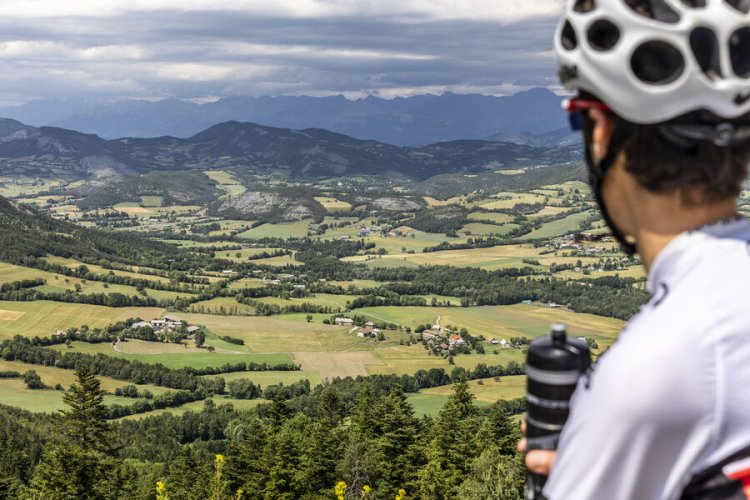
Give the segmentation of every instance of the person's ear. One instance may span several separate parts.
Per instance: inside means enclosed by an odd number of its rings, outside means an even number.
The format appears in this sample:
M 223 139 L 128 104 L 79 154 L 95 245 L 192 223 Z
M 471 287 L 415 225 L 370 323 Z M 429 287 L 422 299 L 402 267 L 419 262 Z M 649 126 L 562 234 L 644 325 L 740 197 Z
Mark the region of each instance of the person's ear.
M 592 137 L 592 152 L 594 164 L 598 164 L 607 156 L 611 139 L 615 128 L 614 122 L 609 115 L 603 111 L 596 109 L 589 110 L 589 117 L 594 123 L 594 127 Z

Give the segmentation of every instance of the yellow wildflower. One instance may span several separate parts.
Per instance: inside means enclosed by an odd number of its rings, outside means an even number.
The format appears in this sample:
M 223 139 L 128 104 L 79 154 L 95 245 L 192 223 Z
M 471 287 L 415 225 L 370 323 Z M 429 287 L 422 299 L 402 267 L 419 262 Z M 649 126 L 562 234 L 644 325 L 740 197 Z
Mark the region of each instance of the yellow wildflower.
M 337 497 L 338 500 L 344 500 L 344 496 L 346 491 L 347 486 L 345 482 L 341 481 L 336 485 L 335 489 L 335 493 Z
M 406 492 L 404 489 L 400 489 L 396 497 L 396 500 L 404 500 L 406 496 Z
M 216 462 L 220 462 L 218 463 L 224 462 L 224 456 L 221 454 L 217 454 L 215 460 L 216 458 Z
M 365 493 L 369 493 L 371 491 L 371 487 L 367 485 L 365 485 L 364 487 L 363 485 L 363 490 Z
M 166 487 L 164 483 L 161 481 L 157 481 L 156 486 L 156 491 L 157 495 L 156 496 L 157 500 L 169 500 L 169 496 L 166 491 Z

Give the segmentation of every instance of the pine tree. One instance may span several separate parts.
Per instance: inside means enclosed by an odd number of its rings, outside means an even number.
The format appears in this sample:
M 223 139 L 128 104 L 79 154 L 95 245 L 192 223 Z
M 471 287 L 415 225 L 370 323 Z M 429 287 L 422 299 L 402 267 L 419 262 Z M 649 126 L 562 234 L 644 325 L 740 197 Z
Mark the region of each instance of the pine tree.
M 88 366 L 82 365 L 75 371 L 76 383 L 72 384 L 63 396 L 63 400 L 71 409 L 62 411 L 65 424 L 65 434 L 77 445 L 86 450 L 97 450 L 112 453 L 111 428 L 107 421 L 108 411 L 103 402 L 104 391 L 100 390 L 100 382 Z
M 373 437 L 378 424 L 375 414 L 375 398 L 369 383 L 365 382 L 357 398 L 352 418 L 351 419 L 353 425 L 361 436 Z
M 458 497 L 467 500 L 484 500 L 490 498 L 494 498 L 506 500 L 521 500 L 525 478 L 525 471 L 520 454 L 514 457 L 500 454 L 497 448 L 493 447 L 484 451 L 475 461 L 469 474 L 460 488 Z
M 419 420 L 414 416 L 414 412 L 400 386 L 396 386 L 379 404 L 377 410 L 377 417 L 380 422 L 380 435 L 375 443 L 382 458 L 381 470 L 383 478 L 379 486 L 379 492 L 387 497 L 393 497 L 399 489 L 404 488 L 412 492 L 416 486 L 417 471 L 425 462 L 425 458 L 417 445 L 421 434 Z
M 266 448 L 264 452 L 266 459 L 267 480 L 265 486 L 263 496 L 264 500 L 292 500 L 300 497 L 302 486 L 299 482 L 300 473 L 301 443 L 309 427 L 309 420 L 303 415 L 298 415 L 290 419 L 286 420 L 280 429 L 269 428 Z
M 225 476 L 232 491 L 243 490 L 246 498 L 261 498 L 267 472 L 265 468 L 263 451 L 266 446 L 266 429 L 259 419 L 255 418 L 245 425 L 237 440 L 231 441 L 227 449 L 227 461 L 225 469 Z
M 493 446 L 497 448 L 499 454 L 513 456 L 517 454 L 516 446 L 521 437 L 520 426 L 516 424 L 500 402 L 496 402 L 490 407 L 489 412 L 485 417 L 483 424 L 477 436 L 477 446 L 483 449 Z
M 205 464 L 200 464 L 194 457 L 193 449 L 189 446 L 184 446 L 177 457 L 169 463 L 169 470 L 164 482 L 171 498 L 202 499 L 208 498 L 208 491 L 209 477 L 205 470 Z
M 329 489 L 337 481 L 336 474 L 336 466 L 341 456 L 342 433 L 339 427 L 343 419 L 343 413 L 339 396 L 334 388 L 329 385 L 323 389 L 317 409 L 317 417 L 311 427 L 309 437 L 306 441 L 305 452 L 303 458 L 303 466 L 305 474 L 305 484 L 307 492 L 314 493 Z
M 111 428 L 106 420 L 107 410 L 103 403 L 103 392 L 100 388 L 100 384 L 89 367 L 81 366 L 76 371 L 76 381 L 62 397 L 71 409 L 62 411 L 64 424 L 64 432 L 67 442 L 51 445 L 46 449 L 41 461 L 35 469 L 31 483 L 33 491 L 43 498 L 56 499 L 73 499 L 116 498 L 118 493 L 125 486 L 121 480 L 120 461 L 112 457 Z
M 479 451 L 475 445 L 475 436 L 479 429 L 478 409 L 473 403 L 474 396 L 468 391 L 468 382 L 464 379 L 454 383 L 454 392 L 442 408 L 435 424 L 433 437 L 427 449 L 428 464 L 420 473 L 419 489 L 422 496 L 430 498 L 440 499 L 456 498 L 458 490 L 474 458 L 478 455 Z

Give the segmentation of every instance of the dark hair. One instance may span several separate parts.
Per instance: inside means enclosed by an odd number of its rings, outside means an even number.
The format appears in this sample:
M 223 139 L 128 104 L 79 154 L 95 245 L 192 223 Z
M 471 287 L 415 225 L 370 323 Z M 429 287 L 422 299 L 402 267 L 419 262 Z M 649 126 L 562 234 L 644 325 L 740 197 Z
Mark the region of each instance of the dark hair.
M 627 161 L 626 170 L 634 176 L 640 184 L 652 192 L 663 193 L 681 189 L 699 189 L 707 201 L 717 201 L 739 196 L 743 183 L 747 176 L 750 159 L 750 142 L 745 142 L 733 147 L 721 147 L 706 141 L 696 142 L 694 146 L 687 148 L 681 147 L 663 136 L 658 126 L 651 125 L 641 126 L 635 125 L 623 149 Z
M 616 123 L 610 148 L 624 153 L 626 160 L 626 170 L 634 176 L 642 186 L 654 193 L 666 193 L 681 189 L 697 189 L 702 193 L 705 200 L 711 202 L 723 200 L 739 196 L 743 183 L 747 177 L 750 160 L 750 140 L 731 147 L 721 147 L 707 141 L 696 142 L 690 147 L 681 146 L 670 140 L 660 131 L 660 125 L 639 125 L 631 123 L 613 115 Z M 698 112 L 676 120 L 688 122 L 719 123 L 719 119 L 712 114 Z M 584 137 L 589 151 L 592 139 L 593 124 L 587 116 L 584 125 Z M 750 119 L 741 119 L 738 123 L 749 123 Z

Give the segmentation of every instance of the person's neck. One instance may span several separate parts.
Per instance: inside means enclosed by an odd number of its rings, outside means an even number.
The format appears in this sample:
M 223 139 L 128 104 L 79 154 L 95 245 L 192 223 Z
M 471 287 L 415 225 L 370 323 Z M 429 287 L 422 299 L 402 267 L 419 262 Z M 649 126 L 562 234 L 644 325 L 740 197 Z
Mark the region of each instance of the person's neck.
M 651 268 L 655 259 L 672 240 L 684 232 L 716 222 L 729 219 L 738 216 L 735 199 L 705 204 L 685 205 L 682 199 L 678 197 L 654 197 L 652 201 L 640 207 L 637 212 L 637 228 L 635 236 L 638 253 L 647 271 Z

